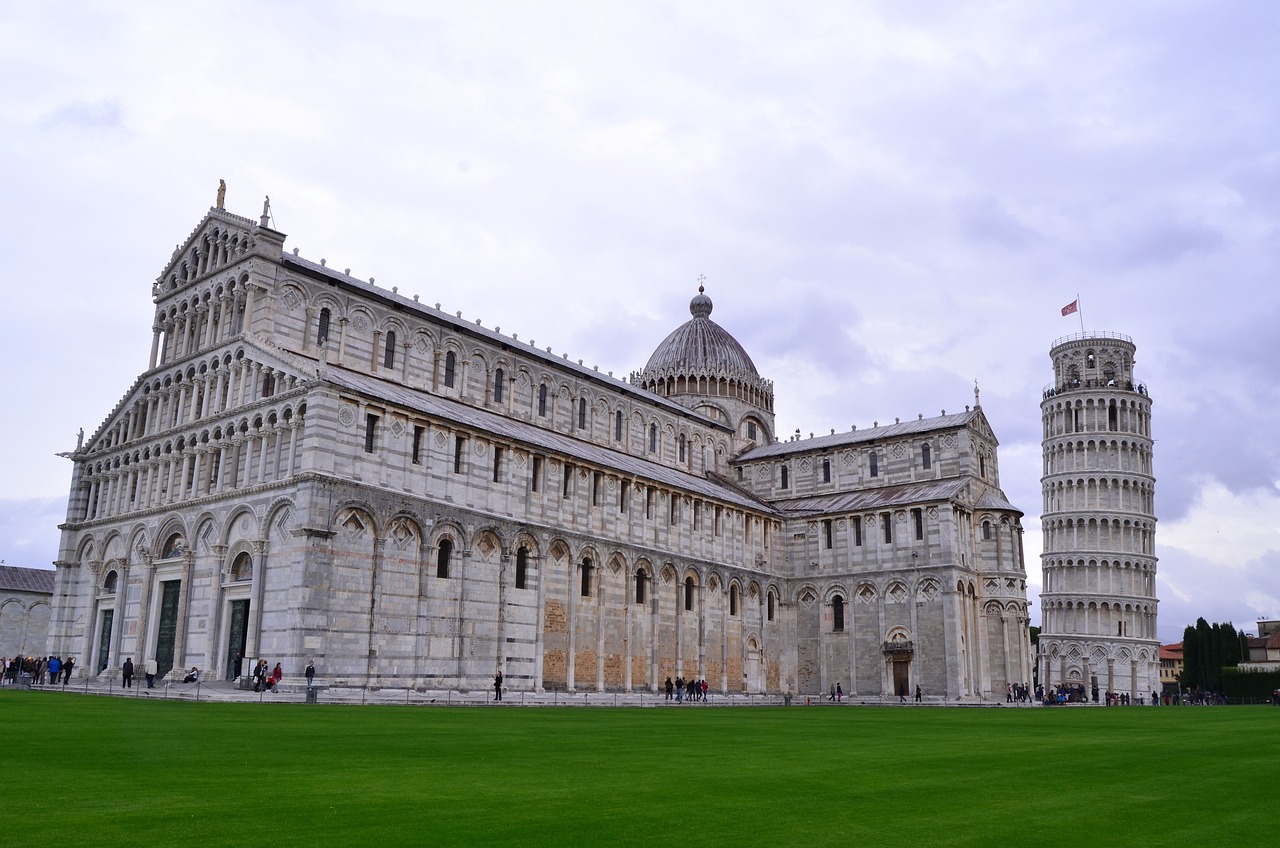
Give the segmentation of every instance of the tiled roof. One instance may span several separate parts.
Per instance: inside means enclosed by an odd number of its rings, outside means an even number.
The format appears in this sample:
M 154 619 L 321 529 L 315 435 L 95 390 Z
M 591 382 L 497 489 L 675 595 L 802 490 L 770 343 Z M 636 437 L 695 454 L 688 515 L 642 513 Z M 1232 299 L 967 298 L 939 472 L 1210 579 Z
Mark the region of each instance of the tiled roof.
M 772 443 L 751 449 L 737 458 L 741 461 L 749 461 L 790 454 L 821 450 L 829 450 L 873 441 L 967 426 L 979 414 L 977 409 L 960 413 L 914 420 L 862 430 L 853 430 L 805 439 Z
M 776 513 L 774 509 L 736 488 L 722 484 L 716 480 L 687 473 L 618 451 L 566 436 L 537 426 L 412 388 L 348 370 L 332 368 L 322 378 L 333 384 L 481 432 L 490 433 L 530 448 L 567 455 L 576 459 L 669 487 L 681 489 L 759 512 Z
M 0 591 L 52 594 L 54 587 L 54 571 L 47 569 L 38 569 L 0 565 Z
M 843 492 L 777 501 L 773 504 L 785 514 L 797 516 L 854 512 L 896 507 L 902 505 L 933 501 L 949 500 L 958 497 L 969 484 L 966 478 L 950 478 L 945 480 L 933 481 L 875 488 L 850 492 Z
M 1160 659 L 1179 660 L 1183 660 L 1183 642 L 1159 646 L 1159 655 Z

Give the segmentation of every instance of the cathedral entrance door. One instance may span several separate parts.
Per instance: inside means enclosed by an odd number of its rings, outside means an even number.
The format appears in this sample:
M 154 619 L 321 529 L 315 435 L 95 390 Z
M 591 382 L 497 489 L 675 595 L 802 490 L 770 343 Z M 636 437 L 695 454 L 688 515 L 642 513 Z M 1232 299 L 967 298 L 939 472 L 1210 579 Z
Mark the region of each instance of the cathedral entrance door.
M 158 677 L 162 677 L 173 668 L 179 597 L 181 581 L 163 581 L 162 586 L 156 655 Z
M 246 599 L 231 602 L 229 633 L 226 663 L 225 679 L 229 681 L 234 679 L 237 674 L 237 658 L 243 658 L 247 643 L 248 619 L 250 601 Z M 242 667 L 239 673 L 244 673 Z
M 762 691 L 761 672 L 761 659 L 759 650 L 754 647 L 748 649 L 746 672 L 746 676 L 747 692 L 752 693 Z
M 906 659 L 897 659 L 895 658 L 893 662 L 893 676 L 894 694 L 900 695 L 905 694 L 910 695 L 909 674 L 910 660 Z
M 96 667 L 96 672 L 100 673 L 107 667 L 109 660 L 110 639 L 114 614 L 114 610 L 103 610 Z

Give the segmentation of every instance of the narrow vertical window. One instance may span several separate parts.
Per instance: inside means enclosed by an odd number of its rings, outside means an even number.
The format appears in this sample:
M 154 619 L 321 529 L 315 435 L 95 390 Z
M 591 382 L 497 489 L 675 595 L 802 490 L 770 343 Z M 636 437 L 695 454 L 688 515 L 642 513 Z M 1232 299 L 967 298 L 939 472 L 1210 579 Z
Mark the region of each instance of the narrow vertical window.
M 931 446 L 927 443 L 922 446 L 922 466 L 923 470 L 930 470 L 932 461 L 931 454 Z
M 411 460 L 413 464 L 420 464 L 420 453 L 422 438 L 424 434 L 424 427 L 415 425 L 413 433 L 412 443 Z
M 384 367 L 389 368 L 394 368 L 396 352 L 396 333 L 393 331 L 388 331 L 386 335 L 383 362 Z
M 833 632 L 843 632 L 845 627 L 845 616 L 844 601 L 842 597 L 838 595 L 832 599 L 833 623 Z
M 499 368 L 495 372 L 493 388 L 493 403 L 500 404 L 504 402 L 505 381 L 505 375 L 503 369 Z
M 747 421 L 747 438 L 753 441 L 757 439 L 757 424 L 753 421 Z
M 684 609 L 687 611 L 692 611 L 694 607 L 694 591 L 695 585 L 692 576 L 686 578 L 685 585 L 685 590 Z
M 833 521 L 830 519 L 823 519 L 824 548 L 831 549 L 833 546 Z
M 696 531 L 701 529 L 701 521 L 702 505 L 701 501 L 695 500 L 693 506 L 693 529 Z
M 268 373 L 263 375 L 261 393 L 261 398 L 269 398 L 273 396 L 275 382 L 273 374 Z M 198 402 L 197 409 L 199 409 L 202 404 Z
M 614 433 L 615 441 L 621 441 L 623 437 L 623 414 L 620 410 L 615 412 Z
M 373 414 L 366 414 L 366 423 L 364 449 L 365 453 L 372 453 L 374 450 L 374 444 L 376 429 L 376 425 L 378 421 L 378 416 Z
M 780 483 L 780 488 L 785 490 L 789 488 L 789 468 L 784 465 L 780 467 L 781 485 Z
M 585 398 L 579 398 L 578 409 L 578 429 L 586 429 L 587 402 Z
M 982 537 L 984 541 L 988 541 L 992 539 L 991 525 L 990 521 L 984 521 L 982 525 Z
M 884 541 L 887 543 L 892 543 L 892 514 L 888 512 L 881 513 Z
M 682 463 L 686 462 L 687 449 L 685 436 L 682 433 L 678 438 L 677 442 L 678 456 L 678 461 Z
M 543 383 L 539 385 L 538 394 L 537 411 L 538 417 L 545 417 L 547 404 L 547 385 Z
M 876 452 L 872 451 L 869 456 L 869 466 L 870 476 L 874 477 L 878 476 L 878 455 Z
M 1108 429 L 1115 432 L 1118 428 L 1118 411 L 1116 402 L 1113 398 L 1109 403 L 1108 410 Z
M 646 576 L 645 571 L 641 570 L 636 572 L 635 579 L 635 593 L 634 595 L 636 604 L 644 604 L 646 601 Z
M 450 539 L 444 538 L 439 542 L 437 557 L 437 578 L 447 578 L 449 574 L 450 561 L 453 544 Z
M 730 589 L 730 605 L 729 614 L 732 616 L 738 616 L 739 596 L 738 586 L 734 585 Z
M 503 448 L 494 446 L 493 474 L 493 482 L 501 482 L 501 475 L 503 452 Z
M 562 484 L 562 498 L 567 500 L 570 496 L 572 479 L 574 472 L 574 466 L 569 463 L 564 463 L 564 472 Z
M 653 516 L 654 492 L 653 487 L 646 488 L 645 513 L 646 520 L 652 520 Z
M 592 561 L 588 558 L 584 558 L 581 567 L 581 589 L 580 593 L 582 597 L 591 597 L 591 592 L 592 574 L 593 570 Z
M 771 591 L 767 597 L 767 621 L 773 621 L 775 617 L 775 597 Z
M 985 456 L 979 456 L 979 466 L 980 476 L 985 479 L 986 477 L 986 469 Z
M 677 524 L 679 512 L 679 498 L 674 492 L 669 495 L 669 524 L 673 525 Z
M 528 550 L 524 547 L 520 547 L 517 552 L 516 561 L 515 584 L 515 589 L 523 589 L 527 588 L 528 557 Z
M 852 519 L 856 546 L 862 546 L 863 542 L 862 529 L 862 520 L 861 516 L 854 516 Z
M 532 458 L 531 473 L 531 491 L 538 492 L 541 490 L 541 482 L 543 463 L 543 457 L 536 455 Z
M 331 315 L 330 309 L 326 307 L 320 310 L 316 340 L 318 344 L 325 344 L 328 340 Z
M 657 453 L 657 428 L 656 424 L 651 424 L 649 430 L 649 453 Z
M 445 359 L 445 366 L 444 383 L 446 387 L 453 388 L 455 384 L 456 368 L 456 354 L 452 351 L 447 351 Z
M 602 476 L 601 472 L 595 471 L 592 474 L 592 506 L 598 506 L 600 502 L 600 498 L 601 480 Z
M 620 483 L 619 490 L 619 499 L 618 503 L 619 509 L 619 513 L 625 514 L 628 509 L 628 502 L 630 482 L 625 480 Z
M 822 463 L 822 478 L 824 483 L 831 483 L 831 465 L 829 459 L 824 459 Z
M 713 533 L 715 536 L 719 536 L 721 532 L 722 508 L 720 505 L 716 505 L 714 513 Z
M 911 510 L 914 524 L 915 534 L 915 540 L 924 540 L 923 510 L 919 508 L 915 508 Z
M 454 473 L 462 473 L 466 442 L 466 437 L 462 435 L 455 435 L 455 442 L 454 465 L 453 464 Z

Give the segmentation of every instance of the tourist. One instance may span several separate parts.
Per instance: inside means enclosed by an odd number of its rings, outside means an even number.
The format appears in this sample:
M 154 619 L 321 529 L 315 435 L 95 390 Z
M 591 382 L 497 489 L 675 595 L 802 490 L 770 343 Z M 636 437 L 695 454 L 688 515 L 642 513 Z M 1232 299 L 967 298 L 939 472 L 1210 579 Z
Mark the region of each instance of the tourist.
M 75 663 L 74 657 L 69 658 L 61 665 L 63 677 L 63 685 L 65 686 L 69 683 Z
M 666 679 L 665 684 L 666 700 L 669 701 L 673 699 L 673 691 L 674 687 L 672 679 L 668 676 Z
M 148 689 L 154 688 L 155 678 L 158 672 L 158 662 L 153 658 L 148 658 L 145 663 L 144 668 L 144 672 Z
M 198 681 L 198 669 L 194 665 L 184 678 L 182 682 L 185 683 L 193 683 Z
M 837 703 L 842 703 L 843 693 L 841 683 L 837 683 L 836 688 L 836 699 Z
M 314 661 L 309 661 L 304 673 L 306 680 L 307 689 L 310 690 L 313 686 L 314 679 L 316 671 L 314 665 Z
M 495 696 L 493 701 L 498 702 L 502 700 L 502 691 L 503 675 L 500 669 L 495 673 L 494 684 Z
M 677 676 L 675 683 L 675 691 L 677 704 L 682 703 L 685 689 L 684 680 L 681 676 Z
M 124 688 L 132 688 L 132 683 L 135 671 L 133 662 L 131 657 L 126 659 L 122 667 L 122 679 Z
M 922 703 L 922 687 L 918 684 L 915 690 L 915 703 Z
M 282 665 L 277 661 L 271 674 L 271 688 L 274 692 L 278 683 L 282 680 L 283 676 Z

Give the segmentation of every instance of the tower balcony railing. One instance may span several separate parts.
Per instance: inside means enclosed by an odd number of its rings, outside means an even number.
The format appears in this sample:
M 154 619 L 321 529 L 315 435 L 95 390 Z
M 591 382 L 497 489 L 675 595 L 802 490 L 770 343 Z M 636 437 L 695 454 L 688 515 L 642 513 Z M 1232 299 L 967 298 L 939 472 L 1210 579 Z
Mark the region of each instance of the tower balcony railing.
M 1051 349 L 1068 342 L 1085 340 L 1104 339 L 1112 339 L 1119 340 L 1133 344 L 1132 338 L 1124 334 L 1108 331 L 1089 331 L 1061 337 L 1055 340 L 1052 345 Z
M 1043 387 L 1042 400 L 1061 394 L 1102 389 L 1130 391 L 1146 396 L 1148 392 L 1145 383 L 1114 379 L 1106 380 L 1099 378 L 1074 378 L 1055 384 L 1049 384 Z

